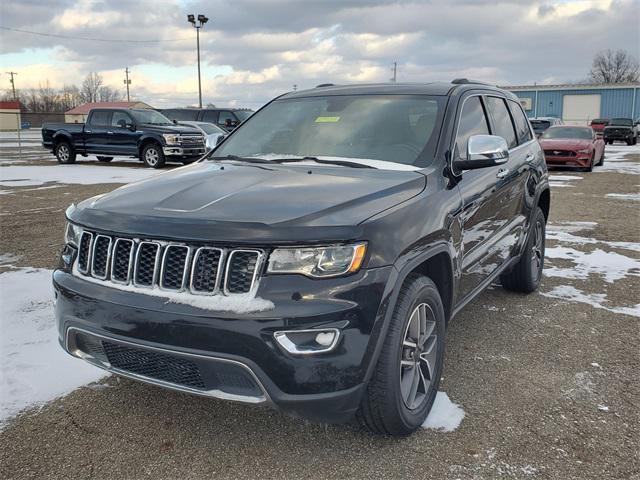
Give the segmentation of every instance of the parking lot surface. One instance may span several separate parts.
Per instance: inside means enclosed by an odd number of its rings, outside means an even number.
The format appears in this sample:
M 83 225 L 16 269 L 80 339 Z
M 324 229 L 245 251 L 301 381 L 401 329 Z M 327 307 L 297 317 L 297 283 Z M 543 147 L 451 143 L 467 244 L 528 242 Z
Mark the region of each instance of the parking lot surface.
M 466 412 L 461 424 L 452 432 L 424 429 L 405 439 L 375 437 L 352 425 L 335 426 L 315 424 L 270 410 L 190 396 L 110 376 L 80 387 L 52 401 L 39 403 L 5 419 L 0 434 L 0 477 L 6 478 L 399 478 L 470 479 L 495 478 L 604 479 L 640 479 L 640 296 L 640 147 L 607 146 L 605 164 L 593 172 L 551 171 L 552 204 L 547 234 L 547 256 L 544 279 L 538 292 L 527 296 L 510 293 L 495 284 L 461 312 L 449 325 L 444 374 L 440 389 Z M 20 155 L 11 136 L 0 137 L 0 213 L 3 222 L 0 243 L 0 276 L 54 269 L 62 240 L 65 208 L 72 202 L 112 190 L 122 184 L 154 174 L 134 160 L 118 159 L 107 165 L 79 157 L 77 165 L 61 166 L 38 147 L 38 137 L 30 131 Z M 48 299 L 21 310 L 27 323 L 31 311 L 39 311 L 40 329 L 50 329 L 54 316 Z M 55 374 L 60 383 L 86 365 L 69 357 L 68 368 Z M 28 364 L 18 371 L 31 375 Z M 0 298 L 5 305 L 12 299 Z

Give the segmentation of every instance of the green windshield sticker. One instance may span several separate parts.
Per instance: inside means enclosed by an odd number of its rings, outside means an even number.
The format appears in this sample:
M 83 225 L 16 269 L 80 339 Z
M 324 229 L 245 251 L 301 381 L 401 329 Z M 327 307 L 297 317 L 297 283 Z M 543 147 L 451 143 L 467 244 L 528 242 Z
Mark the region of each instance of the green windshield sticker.
M 315 119 L 315 123 L 334 123 L 339 122 L 340 118 L 339 116 L 319 116 Z

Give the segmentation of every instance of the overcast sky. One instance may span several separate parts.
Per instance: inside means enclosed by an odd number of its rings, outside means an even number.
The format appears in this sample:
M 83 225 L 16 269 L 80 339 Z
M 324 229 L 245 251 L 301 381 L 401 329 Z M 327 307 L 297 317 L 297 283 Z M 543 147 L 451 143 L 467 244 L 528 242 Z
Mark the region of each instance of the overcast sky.
M 74 0 L 64 1 L 30 0 L 1 0 L 0 26 L 74 38 L 49 37 L 0 29 L 1 89 L 10 87 L 6 71 L 17 71 L 16 87 L 36 87 L 47 79 L 53 87 L 80 82 L 89 71 L 99 71 L 110 85 L 123 89 L 124 67 L 130 67 L 133 97 L 160 106 L 197 104 L 195 32 L 186 19 L 187 13 L 204 14 L 211 18 L 201 32 L 203 103 L 256 107 L 297 85 L 300 90 L 321 83 L 389 82 L 393 62 L 398 61 L 398 81 L 420 82 L 448 80 L 461 76 L 502 84 L 560 83 L 586 79 L 594 52 L 606 48 L 625 48 L 638 58 L 640 47 L 640 0 L 456 0 L 442 1 L 312 0 L 218 0 L 196 1 Z M 120 41 L 116 42 L 95 41 L 88 38 Z

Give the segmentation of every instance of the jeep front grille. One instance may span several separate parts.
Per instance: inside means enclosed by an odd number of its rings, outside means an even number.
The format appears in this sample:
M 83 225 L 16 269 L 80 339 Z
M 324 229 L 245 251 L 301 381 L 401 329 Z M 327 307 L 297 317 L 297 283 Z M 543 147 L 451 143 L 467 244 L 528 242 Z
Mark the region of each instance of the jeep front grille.
M 198 295 L 209 295 L 222 294 L 229 295 L 251 293 L 255 291 L 266 253 L 259 249 L 231 249 L 158 241 L 116 237 L 84 231 L 81 236 L 78 254 L 77 270 L 81 275 L 119 284 L 148 288 L 158 287 L 163 290 L 177 292 L 187 292 Z

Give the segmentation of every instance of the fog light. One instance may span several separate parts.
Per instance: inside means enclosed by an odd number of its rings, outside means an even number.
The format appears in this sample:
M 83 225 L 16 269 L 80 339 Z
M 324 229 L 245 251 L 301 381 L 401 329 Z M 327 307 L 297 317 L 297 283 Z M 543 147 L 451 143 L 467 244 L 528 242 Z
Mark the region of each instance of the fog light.
M 286 331 L 279 331 L 274 333 L 274 338 L 280 347 L 290 354 L 299 355 L 308 355 L 328 352 L 334 349 L 338 342 L 340 334 L 339 330 L 334 327 L 329 329 L 296 330 Z

